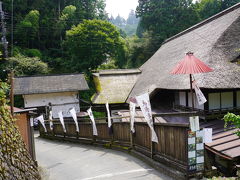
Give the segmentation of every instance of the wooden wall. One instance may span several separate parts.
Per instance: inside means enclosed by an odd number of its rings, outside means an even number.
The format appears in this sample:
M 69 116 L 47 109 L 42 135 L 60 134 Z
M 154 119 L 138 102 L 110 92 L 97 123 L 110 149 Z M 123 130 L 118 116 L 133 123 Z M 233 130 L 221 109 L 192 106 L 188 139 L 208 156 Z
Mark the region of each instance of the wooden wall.
M 124 146 L 137 151 L 155 160 L 172 167 L 173 168 L 182 172 L 187 173 L 187 135 L 188 125 L 177 124 L 155 123 L 154 128 L 159 140 L 159 144 L 151 142 L 151 132 L 149 127 L 147 123 L 143 122 L 135 122 L 135 133 L 133 134 L 130 133 L 130 126 L 129 122 L 117 122 L 113 123 L 113 134 L 109 134 L 108 127 L 107 123 L 97 123 L 98 136 L 94 138 L 92 131 L 92 124 L 89 122 L 83 122 L 79 123 L 80 132 L 78 134 L 76 131 L 75 125 L 73 121 L 66 121 L 65 124 L 66 129 L 66 133 L 63 132 L 63 128 L 59 121 L 54 121 L 53 131 L 50 131 L 48 122 L 46 125 L 49 132 L 45 133 L 41 125 L 40 128 L 40 136 L 49 136 L 52 138 L 56 137 L 59 138 L 64 138 L 70 140 L 87 141 L 92 144 L 93 143 L 110 143 Z
M 28 122 L 29 121 L 28 118 L 28 113 L 26 112 L 24 113 L 16 114 L 14 118 L 16 119 L 16 124 L 18 127 L 21 135 L 28 150 L 28 151 L 30 150 L 29 145 L 30 147 L 30 141 L 29 134 L 30 132 Z
M 26 146 L 26 147 L 33 159 L 34 161 L 35 159 L 35 150 L 33 136 L 33 132 L 30 126 L 30 119 L 28 112 L 21 112 L 23 113 L 19 113 L 15 114 L 14 118 L 16 119 L 15 123 L 19 129 L 21 135 Z

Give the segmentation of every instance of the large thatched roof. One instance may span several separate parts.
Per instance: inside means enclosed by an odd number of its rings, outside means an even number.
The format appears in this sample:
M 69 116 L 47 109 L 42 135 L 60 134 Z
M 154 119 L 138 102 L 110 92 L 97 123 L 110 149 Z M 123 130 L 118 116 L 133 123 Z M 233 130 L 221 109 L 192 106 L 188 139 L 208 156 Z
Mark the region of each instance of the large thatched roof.
M 213 88 L 217 89 L 236 88 L 240 88 L 240 66 L 231 62 L 240 56 L 240 3 L 202 22 L 188 29 L 165 41 L 159 50 L 140 68 L 142 73 L 129 96 L 134 96 L 146 92 L 151 93 L 155 88 L 166 89 L 189 89 L 189 75 L 173 75 L 169 73 L 181 59 L 182 60 L 187 52 L 192 51 L 195 56 L 211 67 L 215 71 L 208 73 L 194 75 L 195 78 L 198 84 L 201 88 Z
M 62 92 L 67 92 L 84 90 L 88 90 L 89 88 L 84 76 L 84 74 L 65 74 L 63 75 L 49 75 L 43 76 L 45 75 L 39 76 L 32 76 L 16 77 L 14 80 L 14 94 L 16 95 L 37 94 L 49 93 Z
M 93 74 L 95 84 L 97 91 L 97 93 L 93 96 L 92 101 L 95 104 L 105 104 L 106 102 L 111 103 L 125 103 L 129 94 L 133 87 L 138 77 L 141 72 L 139 69 L 119 69 L 117 70 L 102 70 L 97 73 Z

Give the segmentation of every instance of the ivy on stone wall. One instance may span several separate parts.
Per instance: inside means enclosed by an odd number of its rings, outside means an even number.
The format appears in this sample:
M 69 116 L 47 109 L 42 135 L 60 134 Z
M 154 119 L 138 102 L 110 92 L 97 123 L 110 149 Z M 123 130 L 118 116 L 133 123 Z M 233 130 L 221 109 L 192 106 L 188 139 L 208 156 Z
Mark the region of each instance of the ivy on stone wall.
M 15 124 L 10 112 L 9 108 L 6 103 L 5 90 L 5 85 L 0 81 L 0 179 L 7 180 L 21 180 L 25 179 L 34 180 L 40 180 L 40 178 L 37 167 L 27 150 L 18 129 Z

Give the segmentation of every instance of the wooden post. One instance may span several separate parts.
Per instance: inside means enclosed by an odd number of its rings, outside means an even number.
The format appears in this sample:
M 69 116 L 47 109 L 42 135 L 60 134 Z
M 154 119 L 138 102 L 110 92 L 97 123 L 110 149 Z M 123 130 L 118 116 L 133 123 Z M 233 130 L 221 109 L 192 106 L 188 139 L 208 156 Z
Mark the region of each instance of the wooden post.
M 154 143 L 151 138 L 151 158 L 153 159 L 154 153 Z M 155 121 L 155 117 L 152 118 L 153 122 L 153 130 L 155 131 L 154 127 L 156 127 L 154 125 Z M 152 133 L 150 129 L 150 132 L 152 138 Z
M 194 99 L 193 92 L 192 81 L 193 83 L 192 78 L 192 74 L 190 74 L 190 88 L 191 94 L 192 98 L 191 96 L 192 100 L 192 110 L 194 110 Z
M 96 143 L 96 137 L 97 136 L 93 135 L 92 144 Z
M 14 74 L 13 69 L 10 74 L 10 83 L 11 87 L 10 92 L 10 103 L 11 113 L 13 116 L 14 112 L 14 81 L 13 83 L 14 79 Z
M 76 139 L 79 139 L 79 132 L 76 131 Z
M 109 109 L 111 121 L 112 127 L 111 125 L 112 130 L 111 139 L 111 146 L 114 142 L 114 130 L 113 125 L 114 125 L 112 117 L 111 106 L 109 103 Z
M 130 148 L 133 149 L 133 134 L 131 130 L 131 118 L 129 122 L 130 130 Z

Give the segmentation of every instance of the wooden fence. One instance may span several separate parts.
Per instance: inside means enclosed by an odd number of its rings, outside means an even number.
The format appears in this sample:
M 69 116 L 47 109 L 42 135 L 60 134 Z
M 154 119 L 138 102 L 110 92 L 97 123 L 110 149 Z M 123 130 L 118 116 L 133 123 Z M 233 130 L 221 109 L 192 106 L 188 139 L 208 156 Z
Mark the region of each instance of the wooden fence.
M 82 140 L 87 141 L 90 143 L 108 143 L 114 145 L 121 145 L 130 149 L 128 150 L 133 150 L 143 154 L 163 164 L 187 174 L 187 165 L 188 161 L 187 152 L 187 132 L 189 129 L 189 124 L 184 124 L 154 123 L 154 128 L 159 140 L 159 144 L 151 142 L 151 132 L 149 127 L 147 123 L 143 122 L 135 122 L 135 132 L 133 135 L 130 131 L 130 122 L 113 122 L 113 134 L 110 135 L 108 131 L 108 127 L 107 123 L 96 123 L 98 134 L 96 137 L 92 135 L 92 125 L 89 119 L 89 122 L 81 122 L 79 119 L 79 126 L 81 132 L 77 133 L 74 121 L 72 120 L 65 121 L 66 133 L 63 132 L 62 126 L 59 120 L 53 120 L 53 132 L 49 128 L 49 123 L 46 124 L 48 133 L 45 133 L 42 126 L 40 126 L 40 135 L 44 137 L 44 136 L 62 138 L 75 140 L 80 141 Z M 184 113 L 184 115 L 191 116 L 189 115 L 193 113 Z M 160 114 L 158 115 L 154 115 L 154 117 L 158 117 L 163 116 Z M 180 115 L 178 113 L 173 115 Z

